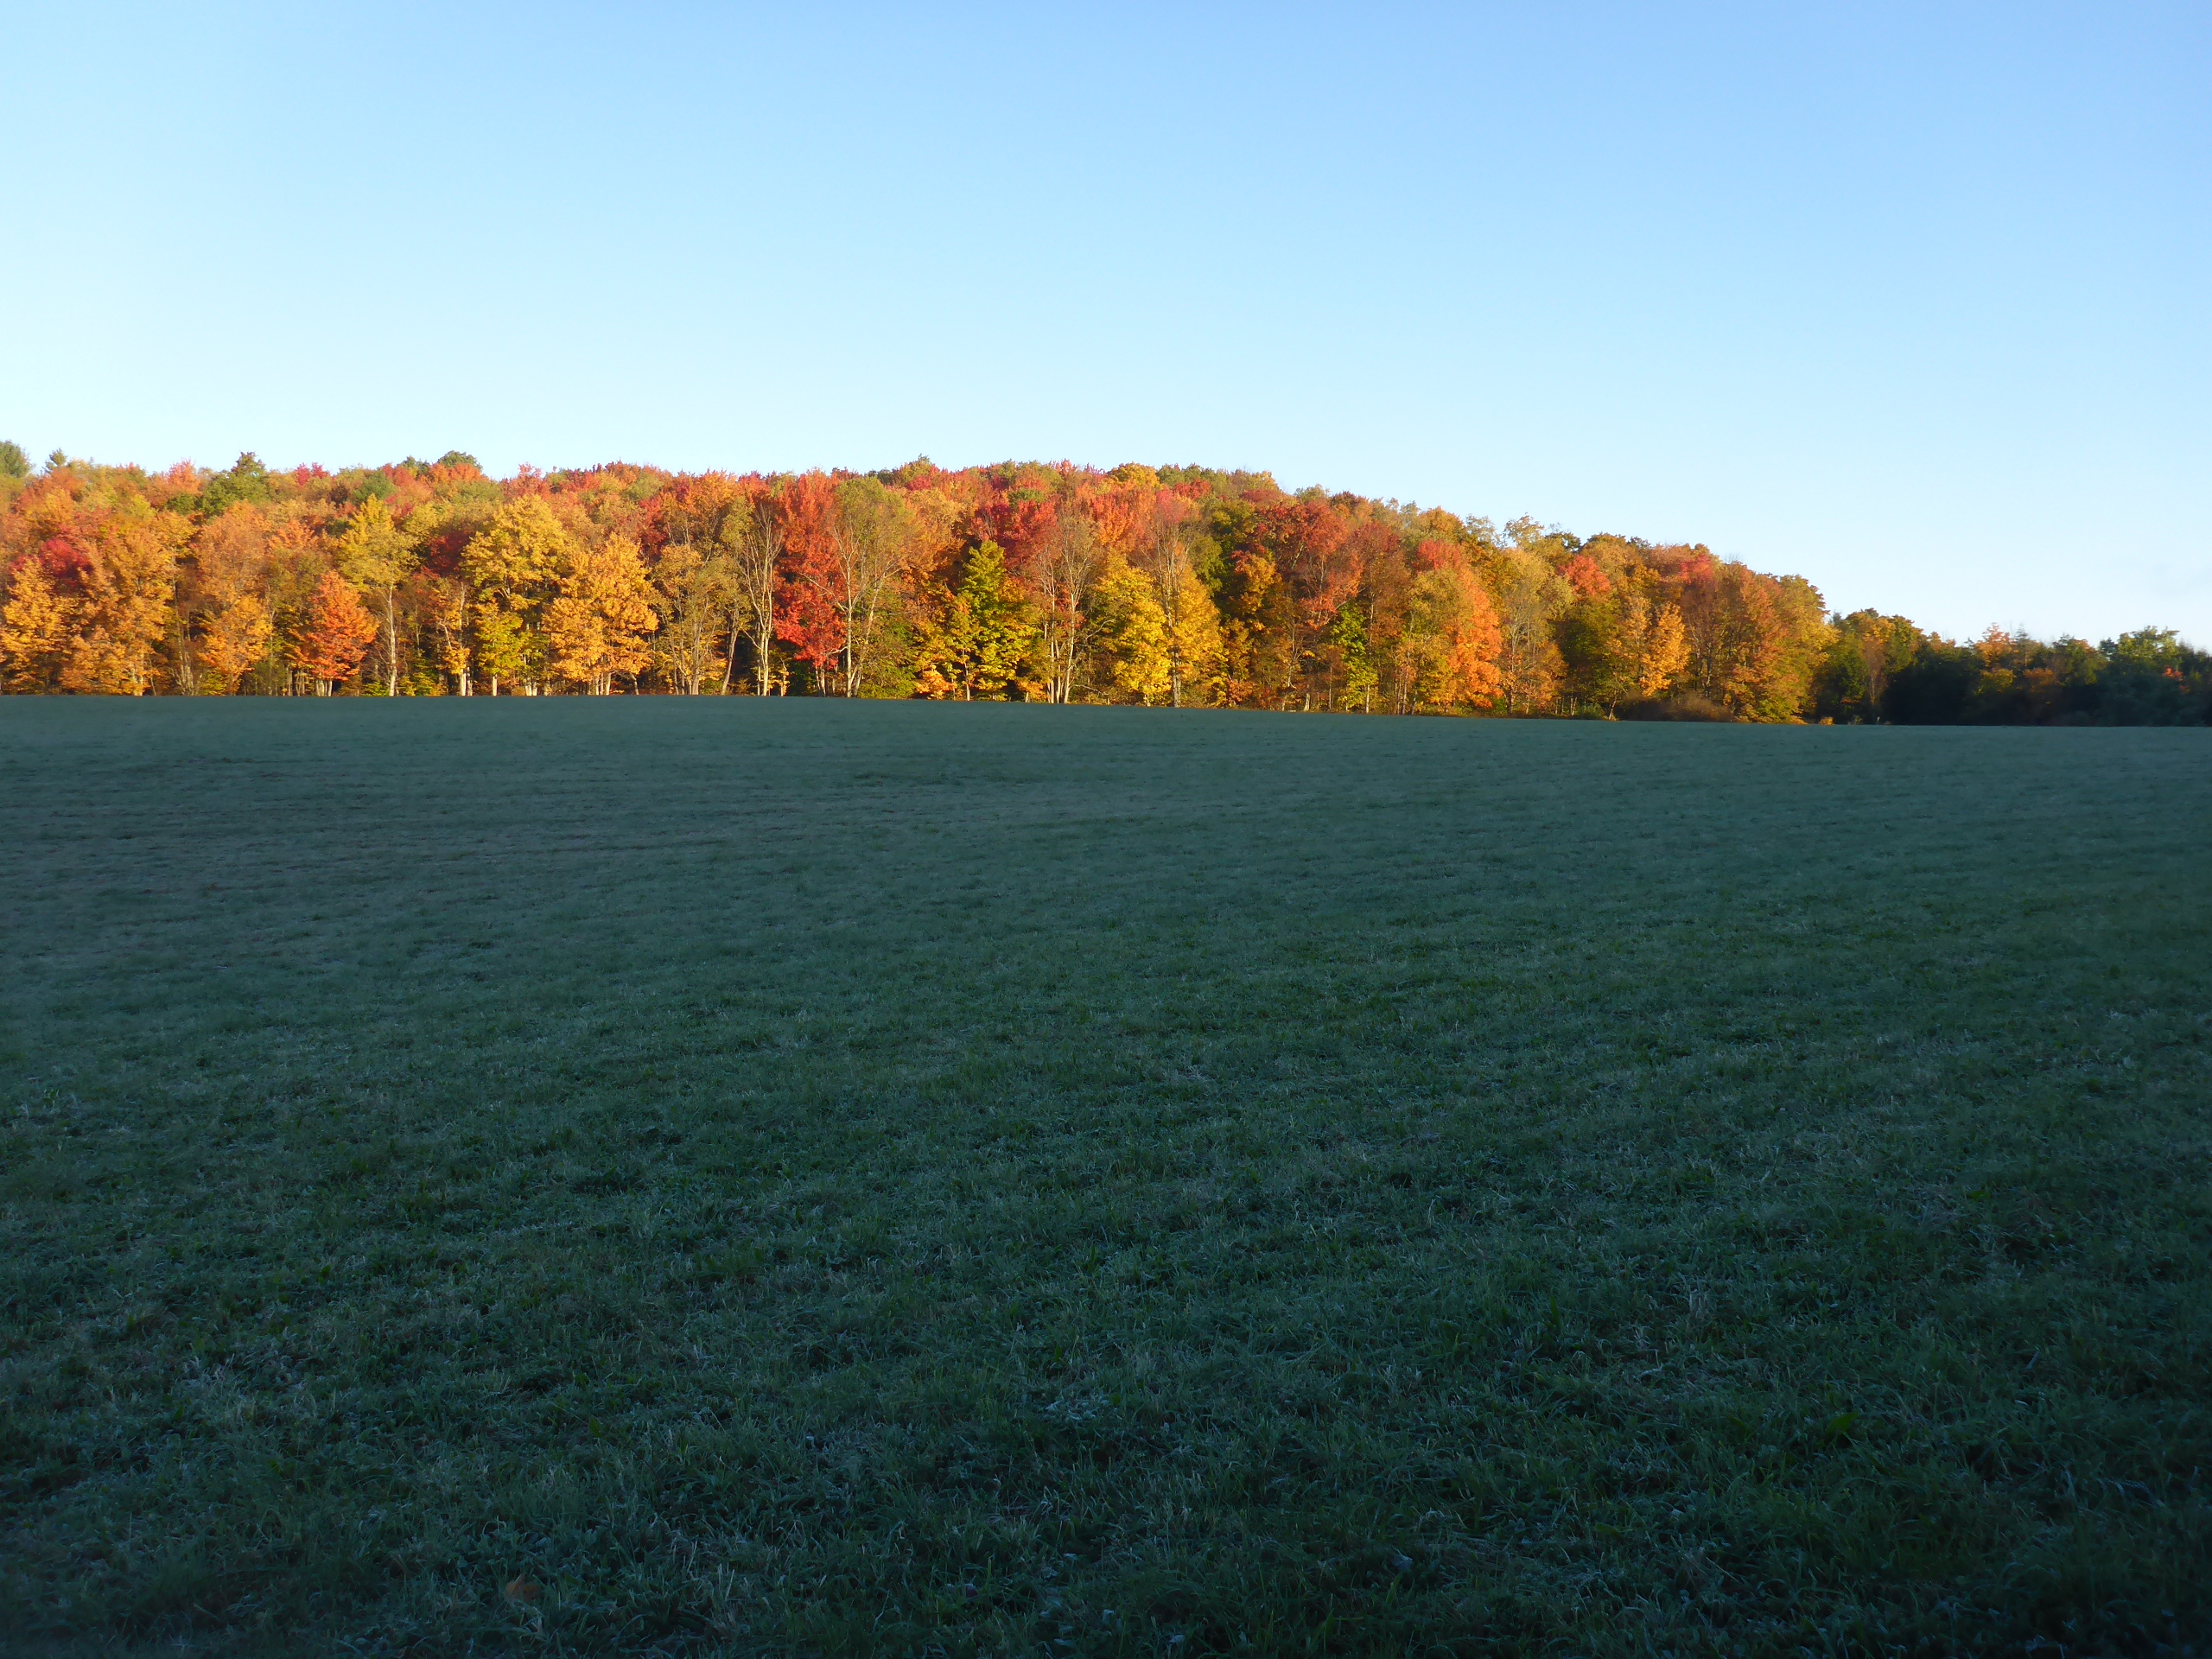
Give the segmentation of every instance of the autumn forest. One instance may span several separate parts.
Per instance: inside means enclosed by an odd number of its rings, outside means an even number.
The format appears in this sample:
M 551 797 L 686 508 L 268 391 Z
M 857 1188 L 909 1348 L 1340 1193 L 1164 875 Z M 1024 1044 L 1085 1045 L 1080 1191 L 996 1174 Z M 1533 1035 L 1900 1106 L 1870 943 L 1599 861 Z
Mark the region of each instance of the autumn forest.
M 2198 724 L 2212 711 L 2212 657 L 2154 627 L 2097 644 L 1991 632 L 1956 643 L 1872 610 L 1833 616 L 1809 582 L 1717 558 L 1705 548 L 1478 518 L 1315 489 L 1287 493 L 1266 474 L 1184 467 L 1008 464 L 946 472 L 924 459 L 884 473 L 685 475 L 626 464 L 493 480 L 464 453 L 372 468 L 270 470 L 249 454 L 224 472 L 95 466 L 56 454 L 38 469 L 0 444 L 0 556 L 6 568 L 0 671 L 10 693 L 424 696 L 798 694 L 1347 711 L 1796 721 Z

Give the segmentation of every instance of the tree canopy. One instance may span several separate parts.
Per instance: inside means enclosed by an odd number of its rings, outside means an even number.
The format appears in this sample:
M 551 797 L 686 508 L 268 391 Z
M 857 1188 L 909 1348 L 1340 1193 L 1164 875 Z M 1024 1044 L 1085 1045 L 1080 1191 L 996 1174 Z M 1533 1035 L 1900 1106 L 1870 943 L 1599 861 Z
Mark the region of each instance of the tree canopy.
M 1995 632 L 1960 642 L 1873 611 L 1833 616 L 1811 583 L 1717 557 L 1707 547 L 1490 520 L 1319 489 L 1285 490 L 1266 474 L 1133 463 L 1109 469 L 1014 462 L 948 472 L 925 459 L 876 473 L 677 474 L 626 464 L 493 480 L 464 452 L 375 467 L 270 469 L 250 452 L 224 470 L 97 466 L 56 453 L 38 470 L 15 443 L 0 444 L 0 685 L 11 692 L 327 695 L 773 694 L 1083 702 L 1371 713 L 1860 722 L 2201 723 L 2212 717 L 2212 657 L 2155 626 L 2098 643 Z

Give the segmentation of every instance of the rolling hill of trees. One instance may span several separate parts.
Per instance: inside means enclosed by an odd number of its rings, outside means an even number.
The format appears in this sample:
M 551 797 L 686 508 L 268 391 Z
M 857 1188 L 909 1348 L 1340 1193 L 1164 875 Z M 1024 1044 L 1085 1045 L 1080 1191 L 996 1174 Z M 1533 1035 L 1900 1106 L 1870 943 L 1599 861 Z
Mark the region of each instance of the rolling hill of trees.
M 730 694 L 1004 699 L 1335 711 L 1860 722 L 2202 723 L 2212 717 L 2212 657 L 2154 627 L 2094 645 L 1992 632 L 1958 643 L 1873 611 L 1833 616 L 1808 581 L 1764 574 L 1690 546 L 1479 518 L 1316 489 L 1286 492 L 1268 474 L 1180 467 L 1008 464 L 948 472 L 924 460 L 877 474 L 678 474 L 628 464 L 493 480 L 465 453 L 371 468 L 270 470 L 249 453 L 224 472 L 98 466 L 56 454 L 36 469 L 15 444 L 0 444 L 0 676 L 10 693 L 365 695 Z

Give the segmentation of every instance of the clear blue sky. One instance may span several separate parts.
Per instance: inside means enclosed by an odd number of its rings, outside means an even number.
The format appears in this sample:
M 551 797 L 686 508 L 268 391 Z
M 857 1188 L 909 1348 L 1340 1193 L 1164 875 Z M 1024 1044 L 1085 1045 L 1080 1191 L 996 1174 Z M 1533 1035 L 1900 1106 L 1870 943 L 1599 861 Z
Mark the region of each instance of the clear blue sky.
M 1956 633 L 1997 623 L 2093 637 L 2155 620 L 2212 641 L 2212 5 L 2171 5 L 1019 9 L 10 6 L 0 22 L 7 211 L 0 245 L 0 436 L 103 460 L 351 463 L 467 448 L 496 471 L 616 460 L 741 469 L 1038 459 L 1197 461 L 1472 512 L 1681 540 L 1815 580 L 1834 608 L 1879 606 Z

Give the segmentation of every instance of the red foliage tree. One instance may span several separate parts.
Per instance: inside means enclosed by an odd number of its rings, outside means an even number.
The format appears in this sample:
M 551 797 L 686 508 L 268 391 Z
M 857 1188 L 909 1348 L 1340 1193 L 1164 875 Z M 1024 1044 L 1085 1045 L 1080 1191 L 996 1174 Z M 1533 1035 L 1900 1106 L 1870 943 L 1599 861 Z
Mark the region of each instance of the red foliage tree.
M 1586 601 L 1606 597 L 1613 591 L 1613 583 L 1594 560 L 1586 554 L 1578 554 L 1561 567 L 1560 574 L 1573 588 L 1578 598 Z
M 847 641 L 836 535 L 839 508 L 835 481 L 829 474 L 817 471 L 790 477 L 774 500 L 786 563 L 785 597 L 776 625 L 778 637 L 823 680 L 843 652 Z

